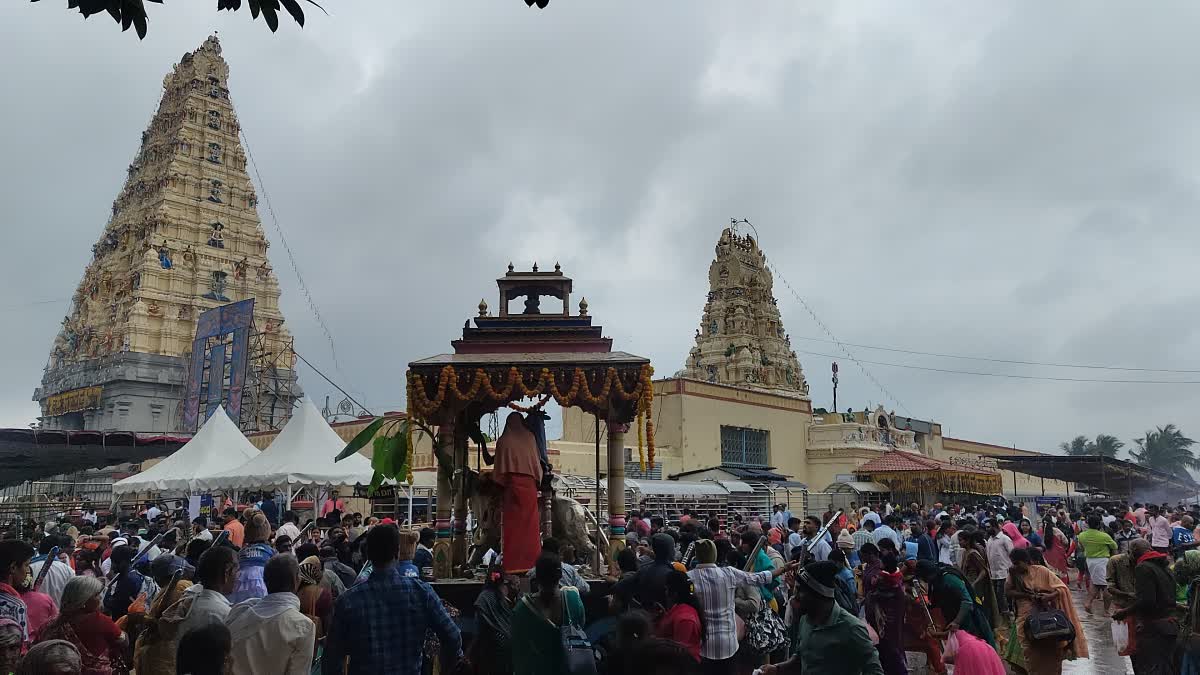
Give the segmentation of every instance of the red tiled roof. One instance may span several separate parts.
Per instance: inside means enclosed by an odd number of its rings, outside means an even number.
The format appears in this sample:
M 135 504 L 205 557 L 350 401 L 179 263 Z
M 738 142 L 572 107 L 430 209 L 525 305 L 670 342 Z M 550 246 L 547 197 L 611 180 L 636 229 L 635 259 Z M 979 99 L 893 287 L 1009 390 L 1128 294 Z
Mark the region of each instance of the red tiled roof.
M 855 473 L 869 474 L 875 472 L 880 473 L 914 471 L 945 471 L 975 474 L 997 474 L 997 472 L 986 468 L 973 468 L 954 464 L 948 461 L 932 458 L 916 453 L 897 450 L 893 450 L 855 469 Z

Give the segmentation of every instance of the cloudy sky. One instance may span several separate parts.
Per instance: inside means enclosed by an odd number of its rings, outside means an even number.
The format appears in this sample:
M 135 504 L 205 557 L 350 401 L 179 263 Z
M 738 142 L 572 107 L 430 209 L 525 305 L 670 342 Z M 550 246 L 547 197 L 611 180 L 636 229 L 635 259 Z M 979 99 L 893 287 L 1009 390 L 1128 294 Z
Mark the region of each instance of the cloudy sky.
M 653 2 L 554 2 L 541 12 L 517 0 L 438 2 L 324 2 L 331 15 L 310 12 L 306 29 L 285 22 L 275 36 L 246 12 L 217 15 L 206 1 L 150 4 L 151 34 L 142 43 L 101 16 L 84 22 L 60 1 L 0 4 L 0 53 L 6 93 L 0 112 L 0 199 L 6 205 L 1 263 L 0 426 L 24 426 L 38 414 L 32 401 L 52 340 L 173 62 L 218 29 L 229 64 L 233 99 L 281 225 L 336 343 L 338 368 L 268 221 L 286 314 L 300 352 L 342 381 L 375 411 L 402 408 L 405 363 L 444 350 L 510 260 L 522 267 L 560 261 L 618 348 L 652 357 L 660 376 L 681 368 L 702 310 L 713 244 L 730 217 L 750 218 L 779 271 L 841 341 L 905 349 L 1029 361 L 1200 370 L 1200 299 L 1196 278 L 1200 88 L 1195 87 L 1200 6 L 1181 2 L 1155 6 L 1014 2 L 804 3 Z M 900 403 L 893 402 L 831 343 L 801 305 L 777 278 L 779 304 L 819 406 L 830 403 L 828 354 L 842 362 L 839 401 L 857 408 L 875 402 L 943 423 L 947 435 L 1044 450 L 1076 434 L 1112 433 L 1127 440 L 1153 425 L 1173 422 L 1198 435 L 1196 384 L 1111 384 L 993 378 L 865 364 Z M 1034 367 L 850 348 L 862 360 L 948 369 L 1072 378 L 1200 380 L 1200 375 Z M 302 385 L 320 400 L 333 389 L 305 370 Z

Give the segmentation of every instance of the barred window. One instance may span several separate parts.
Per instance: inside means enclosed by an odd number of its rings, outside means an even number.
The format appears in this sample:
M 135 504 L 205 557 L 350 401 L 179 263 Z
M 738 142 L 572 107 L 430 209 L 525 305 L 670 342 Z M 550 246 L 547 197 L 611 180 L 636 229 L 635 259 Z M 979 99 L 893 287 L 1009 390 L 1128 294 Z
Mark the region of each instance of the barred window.
M 769 431 L 727 426 L 721 426 L 721 441 L 722 463 L 746 466 L 768 466 L 769 452 Z

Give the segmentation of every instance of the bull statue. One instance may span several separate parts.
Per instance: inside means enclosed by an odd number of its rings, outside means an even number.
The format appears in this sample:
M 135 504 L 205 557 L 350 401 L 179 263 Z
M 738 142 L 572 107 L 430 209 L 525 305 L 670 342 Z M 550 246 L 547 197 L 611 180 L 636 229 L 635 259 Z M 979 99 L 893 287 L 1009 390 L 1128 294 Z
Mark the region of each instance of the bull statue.
M 488 550 L 500 550 L 501 540 L 503 487 L 494 481 L 489 471 L 480 475 L 472 473 L 469 482 L 469 506 L 477 518 L 468 556 L 468 568 L 473 568 L 481 564 L 484 556 Z M 572 498 L 556 495 L 553 499 L 551 510 L 552 534 L 564 546 L 571 546 L 581 558 L 590 560 L 595 551 L 595 544 L 590 537 L 588 523 L 594 518 L 581 504 Z M 603 550 L 607 550 L 607 539 L 601 531 Z
M 551 512 L 552 520 L 552 534 L 560 543 L 563 547 L 572 546 L 579 556 L 589 560 L 594 552 L 595 547 L 588 534 L 588 525 L 589 515 L 586 509 L 574 499 L 555 495 L 553 500 Z

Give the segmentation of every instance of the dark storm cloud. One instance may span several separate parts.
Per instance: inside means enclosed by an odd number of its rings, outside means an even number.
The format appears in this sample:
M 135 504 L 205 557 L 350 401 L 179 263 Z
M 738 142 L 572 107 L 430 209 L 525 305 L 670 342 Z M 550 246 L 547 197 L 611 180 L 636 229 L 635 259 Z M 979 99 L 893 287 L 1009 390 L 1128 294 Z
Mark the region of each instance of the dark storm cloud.
M 854 342 L 1034 360 L 1187 366 L 1195 363 L 1193 267 L 1198 192 L 1192 164 L 1200 139 L 1192 77 L 1200 52 L 1190 33 L 1200 11 L 1185 4 L 1154 10 L 1022 3 L 1000 6 L 928 3 L 924 8 L 772 5 L 752 13 L 717 3 L 557 4 L 537 13 L 518 2 L 378 3 L 376 13 L 347 5 L 271 36 L 244 13 L 230 16 L 176 2 L 151 7 L 152 30 L 144 43 L 45 3 L 0 8 L 7 99 L 0 116 L 6 161 L 0 169 L 6 232 L 24 231 L 3 248 L 8 325 L 1 357 L 0 424 L 25 424 L 36 412 L 29 401 L 64 306 L 28 303 L 70 297 L 170 65 L 217 27 L 230 65 L 233 99 L 281 227 L 337 344 L 339 368 L 304 301 L 267 209 L 260 207 L 297 347 L 378 410 L 401 407 L 407 361 L 443 351 L 482 297 L 494 305 L 494 279 L 507 265 L 562 264 L 618 348 L 651 356 L 661 376 L 681 368 L 702 310 L 713 243 L 729 217 L 750 217 L 771 260 L 838 336 Z M 1189 428 L 1193 387 L 1056 383 L 961 376 L 870 365 L 911 414 L 941 421 L 950 435 L 1043 449 L 1078 433 L 1130 436 L 1170 420 Z M 775 291 L 797 350 L 840 356 L 840 401 L 896 407 L 831 345 L 804 339 L 825 337 L 778 278 Z M 865 360 L 1021 374 L 1093 374 L 855 350 Z M 818 405 L 829 405 L 828 359 L 800 353 Z M 303 385 L 320 400 L 333 389 L 306 370 Z

